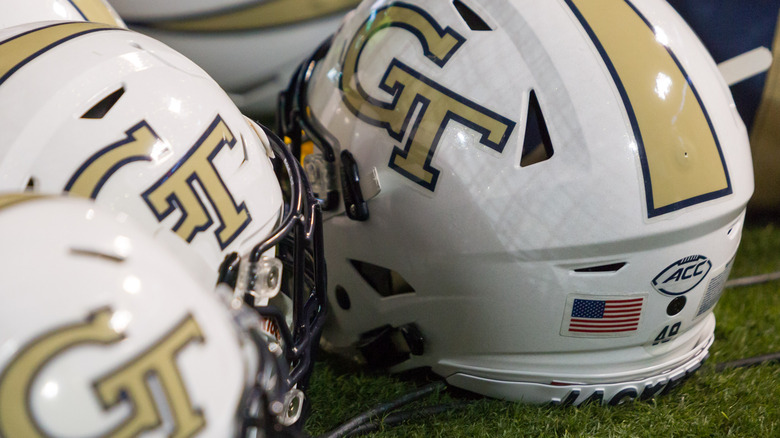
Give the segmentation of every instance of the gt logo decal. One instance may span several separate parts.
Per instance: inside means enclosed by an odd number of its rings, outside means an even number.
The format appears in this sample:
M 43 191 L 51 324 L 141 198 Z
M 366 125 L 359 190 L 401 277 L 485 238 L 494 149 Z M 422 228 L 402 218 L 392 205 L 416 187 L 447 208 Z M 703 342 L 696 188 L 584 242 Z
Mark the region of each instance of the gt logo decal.
M 136 161 L 151 161 L 151 157 L 148 155 L 159 138 L 144 120 L 128 130 L 126 139 L 117 142 L 97 152 L 80 167 L 65 186 L 64 191 L 90 198 L 95 199 L 102 187 L 113 174 L 126 164 Z
M 84 22 L 70 22 L 56 24 L 40 28 L 14 36 L 7 40 L 0 42 L 0 85 L 26 64 L 40 55 L 57 46 L 79 36 L 93 32 L 111 30 L 123 30 L 118 28 L 96 23 Z
M 566 0 L 600 53 L 620 93 L 633 129 L 643 173 L 647 214 L 650 218 L 731 194 L 732 188 L 720 145 L 709 116 L 697 92 L 674 53 L 666 46 L 668 38 L 662 28 L 654 28 L 628 0 Z
M 148 378 L 153 374 L 164 389 L 168 406 L 175 423 L 171 437 L 181 437 L 190 436 L 205 426 L 205 420 L 202 412 L 193 406 L 176 364 L 176 355 L 191 343 L 204 341 L 201 330 L 192 316 L 188 315 L 168 334 L 120 368 L 92 382 L 94 390 L 104 409 L 107 410 L 121 403 L 130 403 L 133 408 L 131 416 L 101 436 L 135 436 L 145 431 L 155 429 L 162 424 L 160 412 L 149 386 Z M 0 436 L 15 437 L 32 437 L 47 436 L 40 428 L 33 414 L 30 397 L 31 387 L 42 369 L 61 354 L 83 346 L 107 346 L 120 341 L 125 337 L 111 327 L 112 310 L 102 309 L 89 316 L 85 322 L 55 329 L 23 347 L 0 376 Z
M 397 1 L 375 11 L 353 38 L 348 47 L 343 61 L 340 85 L 343 92 L 343 102 L 357 117 L 368 123 L 385 129 L 392 138 L 400 142 L 409 129 L 409 138 L 403 149 L 395 147 L 390 158 L 389 167 L 428 190 L 434 191 L 440 171 L 431 165 L 436 148 L 449 121 L 455 121 L 481 134 L 480 143 L 500 153 L 503 149 L 514 127 L 514 122 L 463 97 L 422 74 L 395 58 L 390 63 L 378 88 L 393 96 L 389 102 L 373 98 L 365 91 L 357 77 L 361 53 L 370 39 L 383 29 L 394 27 L 408 31 L 416 37 L 426 58 L 442 69 L 466 40 L 450 28 L 443 29 L 433 18 L 420 8 Z M 416 120 L 411 119 L 419 106 Z
M 244 203 L 237 206 L 213 163 L 215 157 L 225 145 L 232 149 L 236 143 L 236 139 L 222 119 L 218 115 L 198 141 L 178 163 L 174 164 L 173 168 L 142 195 L 160 222 L 177 209 L 181 210 L 181 219 L 173 226 L 173 231 L 188 242 L 192 241 L 196 234 L 209 228 L 214 222 L 195 190 L 194 181 L 198 182 L 209 202 L 216 211 L 220 224 L 215 233 L 221 249 L 225 249 L 252 220 Z
M 210 228 L 215 223 L 201 196 L 205 198 L 216 214 L 219 225 L 214 233 L 221 248 L 225 249 L 245 228 L 252 220 L 245 203 L 237 205 L 212 161 L 226 144 L 231 150 L 236 144 L 235 137 L 219 115 L 214 120 L 197 141 L 180 160 L 155 183 L 140 195 L 160 223 L 176 210 L 180 210 L 181 217 L 171 230 L 189 243 L 197 234 Z M 64 188 L 65 191 L 87 197 L 97 198 L 102 187 L 114 173 L 129 163 L 137 161 L 151 161 L 151 151 L 160 140 L 147 123 L 142 121 L 127 131 L 127 138 L 102 149 L 89 158 L 74 174 Z M 196 181 L 202 195 L 195 189 Z

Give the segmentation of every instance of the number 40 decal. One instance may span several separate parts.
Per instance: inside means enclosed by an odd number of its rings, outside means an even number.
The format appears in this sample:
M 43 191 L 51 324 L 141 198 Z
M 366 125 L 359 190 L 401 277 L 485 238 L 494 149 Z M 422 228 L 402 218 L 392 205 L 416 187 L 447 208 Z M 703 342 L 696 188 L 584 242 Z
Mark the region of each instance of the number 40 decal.
M 656 345 L 670 341 L 673 337 L 677 335 L 681 326 L 681 322 L 678 322 L 670 326 L 670 325 L 665 326 L 662 330 L 656 337 L 652 345 Z

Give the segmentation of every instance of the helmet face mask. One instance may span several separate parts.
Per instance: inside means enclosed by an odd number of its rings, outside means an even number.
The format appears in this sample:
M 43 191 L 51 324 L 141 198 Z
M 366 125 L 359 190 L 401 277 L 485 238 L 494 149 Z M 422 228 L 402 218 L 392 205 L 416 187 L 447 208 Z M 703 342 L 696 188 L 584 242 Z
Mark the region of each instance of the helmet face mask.
M 275 323 L 266 322 L 267 334 L 281 347 L 291 369 L 284 375 L 285 386 L 303 391 L 312 368 L 311 355 L 319 335 L 325 311 L 324 267 L 319 209 L 295 159 L 276 136 L 244 117 L 224 92 L 201 68 L 165 45 L 135 32 L 94 23 L 52 22 L 8 28 L 0 33 L 0 52 L 10 51 L 16 42 L 27 42 L 31 52 L 12 59 L 18 61 L 0 80 L 0 98 L 20 103 L 1 112 L 3 145 L 0 149 L 0 189 L 91 198 L 104 208 L 132 218 L 175 252 L 181 262 L 197 267 L 192 270 L 204 284 L 230 283 L 240 295 L 250 290 L 249 282 L 258 282 L 254 275 L 244 276 L 245 285 L 227 279 L 243 265 L 245 270 L 264 256 L 277 260 L 270 271 L 283 279 L 269 293 L 277 298 L 255 302 Z M 273 305 L 290 301 L 282 311 Z
M 537 403 L 581 403 L 592 398 L 607 403 L 654 395 L 675 385 L 700 366 L 712 342 L 715 322 L 712 311 L 730 270 L 740 238 L 745 205 L 753 190 L 750 154 L 745 129 L 713 61 L 681 18 L 665 2 L 615 0 L 607 21 L 582 1 L 529 6 L 523 2 L 423 1 L 362 3 L 330 41 L 302 64 L 280 102 L 281 131 L 298 149 L 309 139 L 317 146 L 310 155 L 336 169 L 338 203 L 330 202 L 323 214 L 332 313 L 323 335 L 324 346 L 337 351 L 361 350 L 366 360 L 398 371 L 426 365 L 455 385 L 494 397 Z M 359 221 L 347 213 L 362 200 L 367 213 Z M 344 179 L 344 168 L 357 169 L 359 178 Z M 648 53 L 645 62 L 632 61 L 636 52 Z M 333 199 L 332 193 L 315 193 L 320 200 Z M 346 151 L 355 164 L 343 165 Z
M 317 346 L 327 310 L 325 291 L 326 285 L 321 212 L 299 165 L 283 142 L 267 128 L 263 128 L 273 150 L 284 168 L 283 175 L 287 175 L 288 181 L 284 185 L 289 201 L 278 224 L 267 240 L 255 246 L 250 253 L 223 264 L 220 271 L 239 271 L 235 284 L 235 295 L 252 304 L 259 313 L 274 323 L 273 333 L 283 345 L 288 362 L 296 364 L 288 378 L 288 385 L 306 388 L 313 364 L 312 352 Z M 282 306 L 269 305 L 280 289 L 285 291 L 285 295 L 279 298 L 286 301 Z M 276 251 L 276 258 L 269 258 L 266 254 L 270 251 Z M 286 306 L 291 307 L 292 312 L 279 311 Z M 263 294 L 263 287 L 269 291 Z M 234 284 L 223 279 L 225 283 Z

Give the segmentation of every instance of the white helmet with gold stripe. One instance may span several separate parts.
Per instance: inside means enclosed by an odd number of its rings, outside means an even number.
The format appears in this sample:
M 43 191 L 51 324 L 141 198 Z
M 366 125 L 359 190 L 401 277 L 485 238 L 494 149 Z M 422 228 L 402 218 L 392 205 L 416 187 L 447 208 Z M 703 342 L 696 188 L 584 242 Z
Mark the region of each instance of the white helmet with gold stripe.
M 286 85 L 295 68 L 322 40 L 335 31 L 344 13 L 358 4 L 359 0 L 169 0 L 163 2 L 147 0 L 109 0 L 130 27 L 157 38 L 189 57 L 211 74 L 243 111 L 253 115 L 274 111 L 278 94 Z
M 243 116 L 230 99 L 204 71 L 182 55 L 154 39 L 128 30 L 91 22 L 48 22 L 14 27 L 0 32 L 0 101 L 9 102 L 0 109 L 0 190 L 71 194 L 91 198 L 115 212 L 124 212 L 161 239 L 186 242 L 184 251 L 176 244 L 180 257 L 199 257 L 211 282 L 240 280 L 239 288 L 250 294 L 250 300 L 265 305 L 272 297 L 278 305 L 259 309 L 273 319 L 291 363 L 296 363 L 289 380 L 304 387 L 312 366 L 310 354 L 324 315 L 324 270 L 322 259 L 319 214 L 299 165 L 277 138 Z M 239 258 L 245 261 L 237 272 Z
M 0 29 L 27 23 L 62 20 L 83 21 L 90 21 L 124 27 L 124 23 L 114 9 L 103 0 L 5 0 L 0 3 Z
M 428 366 L 452 384 L 490 396 L 536 403 L 579 403 L 593 399 L 609 403 L 653 395 L 674 386 L 700 366 L 713 340 L 715 321 L 712 310 L 721 293 L 739 243 L 746 203 L 754 188 L 748 137 L 717 67 L 692 31 L 664 0 L 568 0 L 555 2 L 450 0 L 364 1 L 330 42 L 303 64 L 283 98 L 282 124 L 295 149 L 302 147 L 300 129 L 318 146 L 305 159 L 305 168 L 326 209 L 324 223 L 332 316 L 322 336 L 331 350 L 359 349 L 366 361 L 400 370 Z
M 260 318 L 231 301 L 232 293 L 220 298 L 210 285 L 203 284 L 193 270 L 125 215 L 115 214 L 86 199 L 71 197 L 42 197 L 18 194 L 0 196 L 0 256 L 5 267 L 0 282 L 3 298 L 0 315 L 0 436 L 8 438 L 46 436 L 248 436 L 246 432 L 256 428 L 260 437 L 274 436 L 287 422 L 282 407 L 289 389 L 282 378 L 286 366 L 272 351 L 262 334 Z

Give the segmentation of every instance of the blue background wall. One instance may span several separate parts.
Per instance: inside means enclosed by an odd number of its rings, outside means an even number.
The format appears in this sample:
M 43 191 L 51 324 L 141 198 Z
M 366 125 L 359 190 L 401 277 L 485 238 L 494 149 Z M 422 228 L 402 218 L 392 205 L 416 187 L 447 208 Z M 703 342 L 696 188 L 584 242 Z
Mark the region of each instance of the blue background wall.
M 721 62 L 760 46 L 771 48 L 772 41 L 780 7 L 780 0 L 669 0 L 670 4 L 684 17 L 699 36 L 716 61 Z M 740 113 L 749 130 L 752 125 L 754 115 L 759 103 L 766 75 L 765 73 L 732 86 L 731 90 Z

